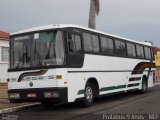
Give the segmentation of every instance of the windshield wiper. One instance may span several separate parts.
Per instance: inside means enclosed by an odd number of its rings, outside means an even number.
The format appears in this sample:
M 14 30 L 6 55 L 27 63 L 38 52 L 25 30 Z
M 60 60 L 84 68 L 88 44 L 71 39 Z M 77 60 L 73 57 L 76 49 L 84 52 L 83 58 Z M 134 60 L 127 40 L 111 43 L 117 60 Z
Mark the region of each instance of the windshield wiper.
M 16 67 L 16 69 L 18 69 L 21 62 L 19 61 Z
M 28 53 L 23 53 L 23 54 L 19 59 L 19 61 L 16 67 L 17 70 L 22 62 L 23 64 L 21 65 L 23 65 L 25 61 L 27 63 L 30 59 L 30 57 L 26 54 Z M 24 61 L 24 59 L 25 59 L 25 60 Z
M 42 59 L 36 48 L 36 42 L 35 45 L 34 52 L 35 54 L 33 55 L 36 55 L 38 59 L 39 64 L 42 66 L 44 66 L 44 64 L 43 60 L 40 59 Z
M 18 69 L 20 65 L 20 63 L 23 63 L 22 66 L 25 62 L 27 64 L 29 60 L 30 62 L 30 56 L 29 58 L 28 53 L 27 44 L 25 47 L 25 51 L 19 59 L 19 61 L 16 67 L 16 69 Z
M 18 69 L 20 65 L 20 64 L 24 62 L 24 55 L 23 53 L 21 57 L 19 57 L 19 61 L 16 67 L 16 69 Z

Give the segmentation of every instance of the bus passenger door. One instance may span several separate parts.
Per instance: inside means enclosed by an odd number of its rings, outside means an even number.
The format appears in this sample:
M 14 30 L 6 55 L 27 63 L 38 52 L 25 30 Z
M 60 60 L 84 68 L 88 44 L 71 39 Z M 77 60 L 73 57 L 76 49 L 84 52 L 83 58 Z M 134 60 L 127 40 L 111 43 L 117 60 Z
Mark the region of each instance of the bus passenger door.
M 78 67 L 78 68 L 83 66 L 83 61 L 84 57 L 82 51 L 82 43 L 81 36 L 79 34 L 71 33 L 66 33 L 67 43 L 67 58 L 66 56 L 67 60 L 67 63 L 68 67 Z

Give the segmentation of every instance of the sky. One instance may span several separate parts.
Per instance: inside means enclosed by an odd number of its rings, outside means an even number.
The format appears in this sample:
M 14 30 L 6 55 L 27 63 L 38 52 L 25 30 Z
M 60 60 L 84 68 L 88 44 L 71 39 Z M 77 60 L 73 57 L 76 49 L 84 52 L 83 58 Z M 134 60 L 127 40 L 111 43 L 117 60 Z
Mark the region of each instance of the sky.
M 77 24 L 86 27 L 88 26 L 88 18 L 89 14 L 90 0 L 0 0 L 0 31 L 14 32 L 28 28 L 34 27 L 42 25 L 55 24 Z M 96 29 L 105 32 L 128 38 L 139 41 L 152 41 L 154 45 L 160 47 L 160 0 L 100 0 L 100 12 L 96 19 Z

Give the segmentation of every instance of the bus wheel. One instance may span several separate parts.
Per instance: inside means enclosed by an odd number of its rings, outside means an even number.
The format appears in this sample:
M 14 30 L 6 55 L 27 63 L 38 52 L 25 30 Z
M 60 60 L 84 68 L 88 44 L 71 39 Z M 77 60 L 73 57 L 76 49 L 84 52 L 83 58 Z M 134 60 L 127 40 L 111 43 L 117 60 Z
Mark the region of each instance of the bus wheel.
M 147 81 L 145 77 L 143 77 L 142 82 L 142 87 L 141 92 L 142 94 L 146 93 L 148 88 Z
M 89 106 L 93 105 L 95 97 L 95 90 L 93 84 L 91 82 L 87 82 L 87 83 L 85 87 L 84 97 L 83 102 L 83 106 L 85 107 L 89 107 Z

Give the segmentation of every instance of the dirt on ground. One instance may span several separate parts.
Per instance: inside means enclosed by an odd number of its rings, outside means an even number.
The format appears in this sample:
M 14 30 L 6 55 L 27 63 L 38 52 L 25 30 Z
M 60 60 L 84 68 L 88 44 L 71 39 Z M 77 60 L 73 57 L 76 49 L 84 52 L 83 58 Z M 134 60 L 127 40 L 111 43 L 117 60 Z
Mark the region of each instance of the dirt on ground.
M 7 99 L 8 98 L 8 94 L 7 93 L 8 87 L 7 83 L 0 83 L 0 99 Z
M 28 103 L 14 103 L 16 104 L 11 103 L 7 100 L 3 101 L 0 100 L 0 110 L 10 108 L 21 106 L 26 105 L 30 104 Z

